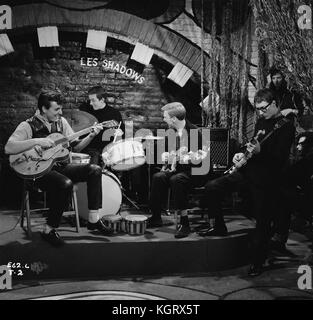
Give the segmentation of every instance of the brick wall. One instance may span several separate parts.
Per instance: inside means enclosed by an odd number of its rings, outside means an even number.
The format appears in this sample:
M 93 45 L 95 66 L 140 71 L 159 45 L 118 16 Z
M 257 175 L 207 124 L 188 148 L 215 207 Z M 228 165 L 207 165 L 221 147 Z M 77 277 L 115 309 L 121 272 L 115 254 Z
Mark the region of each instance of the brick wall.
M 86 91 L 92 86 L 100 84 L 106 88 L 108 93 L 108 102 L 113 106 L 121 111 L 125 120 L 129 117 L 136 121 L 136 125 L 148 124 L 153 127 L 158 125 L 161 121 L 159 108 L 166 100 L 160 89 L 160 86 L 154 69 L 151 65 L 143 71 L 144 82 L 140 84 L 126 76 L 110 69 L 104 69 L 100 63 L 98 67 L 82 66 L 80 58 L 80 43 L 67 42 L 53 51 L 53 59 L 34 59 L 31 44 L 21 44 L 11 56 L 3 59 L 0 82 L 1 98 L 0 103 L 1 117 L 0 121 L 1 139 L 0 146 L 1 150 L 6 139 L 18 123 L 32 115 L 36 107 L 38 93 L 42 87 L 61 90 L 65 97 L 64 109 L 77 109 L 86 99 Z M 106 59 L 125 66 L 129 55 L 114 49 L 108 49 L 106 53 L 100 56 L 99 61 Z M 129 111 L 126 116 L 125 110 Z M 149 122 L 151 117 L 153 121 Z

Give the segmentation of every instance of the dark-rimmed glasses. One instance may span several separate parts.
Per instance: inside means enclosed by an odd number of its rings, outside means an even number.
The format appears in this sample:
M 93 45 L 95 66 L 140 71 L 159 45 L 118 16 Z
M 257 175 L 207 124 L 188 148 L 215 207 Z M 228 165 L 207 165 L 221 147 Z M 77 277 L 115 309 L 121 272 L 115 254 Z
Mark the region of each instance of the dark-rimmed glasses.
M 271 102 L 265 106 L 260 108 L 256 108 L 257 111 L 266 112 L 268 108 L 269 108 L 273 101 Z

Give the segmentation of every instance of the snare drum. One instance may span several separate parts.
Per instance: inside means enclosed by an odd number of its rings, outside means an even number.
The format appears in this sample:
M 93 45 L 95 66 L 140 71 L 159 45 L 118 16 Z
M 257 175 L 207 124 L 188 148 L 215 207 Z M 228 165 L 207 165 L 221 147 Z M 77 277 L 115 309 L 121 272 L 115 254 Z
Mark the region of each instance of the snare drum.
M 126 171 L 135 168 L 144 164 L 146 160 L 145 154 L 143 146 L 141 142 L 130 139 L 125 139 L 127 140 L 122 140 L 118 142 L 109 144 L 103 151 L 103 153 L 108 154 L 109 162 L 113 170 L 118 171 Z M 102 160 L 105 162 L 105 159 Z
M 126 232 L 130 235 L 142 235 L 144 234 L 146 230 L 147 218 L 146 216 L 138 215 L 129 215 L 125 217 L 125 224 Z
M 112 229 L 114 234 L 118 233 L 122 231 L 121 227 L 122 223 L 122 217 L 119 215 L 108 215 L 102 217 L 102 220 L 105 225 L 111 229 Z
M 90 162 L 90 157 L 91 159 L 90 155 L 81 153 L 73 153 L 72 151 L 71 155 L 71 159 L 72 157 L 71 163 L 80 164 L 89 164 Z

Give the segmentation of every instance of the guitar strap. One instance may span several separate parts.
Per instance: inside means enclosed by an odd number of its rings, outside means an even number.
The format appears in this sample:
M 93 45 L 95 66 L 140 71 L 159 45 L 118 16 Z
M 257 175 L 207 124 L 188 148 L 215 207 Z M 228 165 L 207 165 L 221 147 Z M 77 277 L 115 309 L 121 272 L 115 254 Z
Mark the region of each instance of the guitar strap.
M 290 122 L 290 120 L 284 117 L 281 119 L 275 124 L 273 129 L 264 137 L 260 143 L 261 144 L 263 144 L 266 140 L 272 136 L 274 132 L 275 132 L 286 124 Z

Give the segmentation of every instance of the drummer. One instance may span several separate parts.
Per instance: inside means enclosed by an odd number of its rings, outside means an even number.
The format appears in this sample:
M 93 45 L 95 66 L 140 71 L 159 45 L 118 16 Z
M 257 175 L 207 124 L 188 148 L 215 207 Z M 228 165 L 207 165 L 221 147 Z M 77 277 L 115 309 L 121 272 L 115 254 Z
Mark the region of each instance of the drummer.
M 107 139 L 104 136 L 104 130 L 94 137 L 94 139 L 89 143 L 87 147 L 79 151 L 80 152 L 86 153 L 91 156 L 90 163 L 93 164 L 101 165 L 102 157 L 101 157 L 103 150 L 107 145 L 113 141 L 115 135 L 121 138 L 125 131 L 125 126 L 120 112 L 107 104 L 107 95 L 104 88 L 100 86 L 96 86 L 91 88 L 88 92 L 88 97 L 91 104 L 85 104 L 80 107 L 80 110 L 87 112 L 91 114 L 97 119 L 99 123 L 106 121 L 113 120 L 117 121 L 120 125 L 118 129 L 112 129 L 115 131 L 112 132 L 111 139 Z M 111 128 L 106 130 L 112 130 Z

